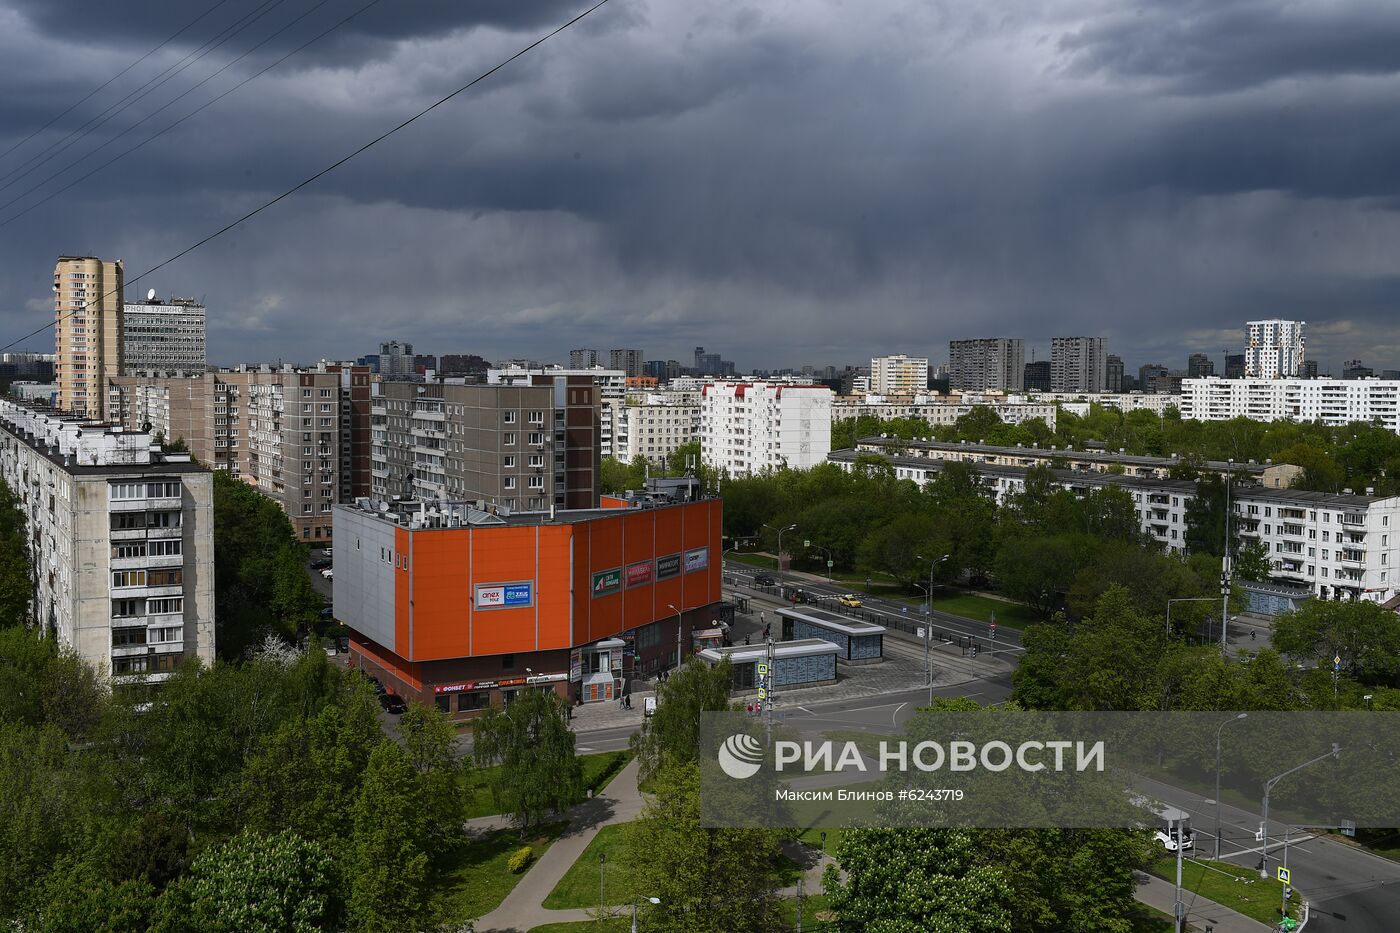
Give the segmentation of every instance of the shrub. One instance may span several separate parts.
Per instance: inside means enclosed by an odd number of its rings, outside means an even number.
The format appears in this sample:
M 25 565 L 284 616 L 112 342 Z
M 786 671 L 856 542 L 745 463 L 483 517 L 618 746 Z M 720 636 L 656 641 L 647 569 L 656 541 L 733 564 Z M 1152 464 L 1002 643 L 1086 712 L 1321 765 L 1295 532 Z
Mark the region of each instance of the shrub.
M 533 850 L 529 845 L 521 848 L 511 855 L 508 861 L 508 868 L 511 873 L 518 874 L 524 871 L 529 865 L 533 858 Z

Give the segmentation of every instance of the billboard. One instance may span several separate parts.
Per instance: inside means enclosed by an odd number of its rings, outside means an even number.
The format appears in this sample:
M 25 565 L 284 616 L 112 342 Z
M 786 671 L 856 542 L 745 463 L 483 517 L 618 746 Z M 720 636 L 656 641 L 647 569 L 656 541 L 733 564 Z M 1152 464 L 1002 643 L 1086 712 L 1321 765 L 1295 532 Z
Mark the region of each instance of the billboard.
M 653 564 L 650 560 L 632 564 L 626 568 L 626 584 L 627 588 L 648 584 L 653 581 Z
M 533 584 L 529 582 L 517 582 L 515 583 L 480 584 L 475 586 L 475 608 L 483 609 L 527 607 L 533 605 Z
M 594 598 L 616 592 L 621 588 L 622 572 L 619 567 L 607 570 L 593 573 L 591 580 L 591 593 Z
M 657 579 L 666 579 L 679 575 L 681 571 L 681 554 L 673 554 L 657 558 L 656 563 L 656 575 Z
M 685 572 L 689 573 L 707 568 L 709 551 L 708 547 L 695 548 L 685 552 Z

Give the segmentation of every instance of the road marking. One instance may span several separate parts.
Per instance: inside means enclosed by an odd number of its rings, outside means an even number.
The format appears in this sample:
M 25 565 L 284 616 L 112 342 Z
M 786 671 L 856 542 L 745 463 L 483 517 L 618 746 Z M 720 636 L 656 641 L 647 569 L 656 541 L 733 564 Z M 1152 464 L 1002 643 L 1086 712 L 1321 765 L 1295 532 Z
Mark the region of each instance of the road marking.
M 891 716 L 892 727 L 897 726 L 897 718 L 899 711 L 909 704 L 905 703 L 902 703 L 897 706 Z

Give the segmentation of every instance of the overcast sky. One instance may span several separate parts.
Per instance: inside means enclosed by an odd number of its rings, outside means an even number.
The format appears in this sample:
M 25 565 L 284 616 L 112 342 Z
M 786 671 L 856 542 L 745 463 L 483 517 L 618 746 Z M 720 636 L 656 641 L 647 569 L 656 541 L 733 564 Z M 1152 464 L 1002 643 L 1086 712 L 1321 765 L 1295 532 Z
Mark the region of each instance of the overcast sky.
M 1045 357 L 1052 334 L 1102 334 L 1132 368 L 1152 360 L 1183 368 L 1188 352 L 1238 348 L 1244 320 L 1276 316 L 1308 320 L 1309 353 L 1334 372 L 1353 355 L 1380 369 L 1400 366 L 1400 4 L 1390 0 L 1141 0 L 825 0 L 695 3 L 612 0 L 596 13 L 344 167 L 128 290 L 202 296 L 209 306 L 211 362 L 358 357 L 396 336 L 424 351 L 561 360 L 571 347 L 641 346 L 647 358 L 688 358 L 697 343 L 749 367 L 860 362 L 875 353 L 906 352 L 945 361 L 950 337 L 1022 336 Z M 21 217 L 16 214 L 287 53 L 368 0 L 130 0 L 94 16 L 94 0 L 0 0 L 0 150 L 8 149 L 210 7 L 206 18 L 0 162 L 0 246 L 0 344 L 52 320 L 51 267 L 62 252 L 123 259 L 130 279 L 389 128 L 583 9 L 557 0 L 387 0 L 184 123 Z M 152 80 L 165 81 L 113 116 L 98 116 Z M 28 346 L 52 350 L 48 331 Z

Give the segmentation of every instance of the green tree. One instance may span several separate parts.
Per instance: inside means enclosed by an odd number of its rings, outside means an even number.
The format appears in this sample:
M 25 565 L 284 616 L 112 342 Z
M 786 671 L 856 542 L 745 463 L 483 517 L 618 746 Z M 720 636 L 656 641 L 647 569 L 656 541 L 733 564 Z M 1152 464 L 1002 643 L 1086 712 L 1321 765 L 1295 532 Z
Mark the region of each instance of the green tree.
M 45 875 L 39 877 L 34 901 L 19 927 L 32 933 L 74 933 L 78 931 L 109 933 L 144 933 L 149 929 L 156 893 L 146 880 L 111 881 L 101 865 L 65 858 Z
M 701 827 L 700 820 L 699 768 L 691 764 L 666 767 L 654 777 L 654 791 L 628 836 L 628 861 L 637 889 L 659 898 L 660 904 L 648 910 L 647 929 L 667 933 L 764 933 L 780 928 L 777 871 L 780 835 L 776 830 Z
M 347 914 L 352 928 L 363 931 L 388 931 L 414 929 L 424 912 L 429 861 L 425 851 L 427 834 L 425 802 L 409 756 L 394 742 L 382 742 L 372 751 L 353 813 L 353 834 L 347 868 L 350 885 Z
M 237 660 L 272 632 L 290 642 L 315 622 L 323 601 L 312 586 L 306 569 L 307 548 L 295 538 L 292 526 L 277 504 L 248 485 L 228 475 L 227 471 L 214 471 L 214 516 L 216 640 L 221 657 Z
M 702 713 L 731 709 L 732 668 L 727 658 L 713 668 L 693 656 L 666 680 L 657 685 L 655 714 L 644 720 L 640 729 L 631 737 L 631 746 L 639 763 L 640 781 L 648 781 L 665 766 L 693 764 L 698 756 Z
M 1275 618 L 1273 645 L 1280 652 L 1300 660 L 1331 669 L 1333 658 L 1340 658 L 1341 670 L 1365 684 L 1400 686 L 1397 670 L 1400 666 L 1400 629 L 1394 614 L 1371 602 L 1342 602 L 1310 600 L 1298 609 Z
M 1135 874 L 1154 853 L 1152 841 L 1145 832 L 1114 829 L 1039 829 L 1031 830 L 980 830 L 973 835 L 979 863 L 1000 870 L 1010 888 L 1015 906 L 1014 930 L 1029 933 L 1130 933 L 1139 906 L 1134 896 L 1137 885 Z
M 478 767 L 496 767 L 491 780 L 493 798 L 520 823 L 522 835 L 548 812 L 560 813 L 578 798 L 581 784 L 581 766 L 575 755 L 575 734 L 568 728 L 562 700 L 552 691 L 528 690 L 518 695 L 505 710 L 492 708 L 475 721 L 473 754 Z
M 841 870 L 829 866 L 823 884 L 840 933 L 1011 933 L 1018 906 L 1002 869 L 979 861 L 975 834 L 965 830 L 923 828 L 915 829 L 859 829 L 846 832 L 835 855 Z
M 1083 536 L 1060 535 L 1053 537 L 1029 536 L 1011 537 L 1003 542 L 998 550 L 995 566 L 998 583 L 1007 595 L 1032 607 L 1047 620 L 1059 605 L 1062 594 L 1068 593 L 1080 568 L 1085 565 L 1093 552 L 1093 543 Z
M 322 847 L 288 830 L 272 836 L 246 832 L 198 856 L 191 869 L 188 892 L 192 923 L 196 929 L 229 933 L 280 933 L 284 931 L 315 931 L 335 926 L 335 883 L 331 856 Z
M 461 837 L 460 829 L 465 803 L 459 777 L 463 765 L 453 750 L 457 731 L 452 722 L 438 709 L 414 701 L 400 717 L 399 730 L 405 750 L 421 784 L 428 818 L 428 830 L 434 852 L 447 852 Z

